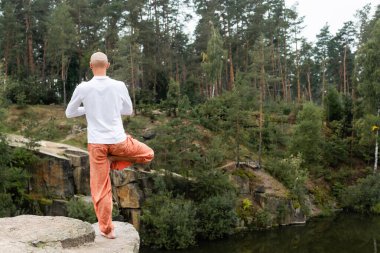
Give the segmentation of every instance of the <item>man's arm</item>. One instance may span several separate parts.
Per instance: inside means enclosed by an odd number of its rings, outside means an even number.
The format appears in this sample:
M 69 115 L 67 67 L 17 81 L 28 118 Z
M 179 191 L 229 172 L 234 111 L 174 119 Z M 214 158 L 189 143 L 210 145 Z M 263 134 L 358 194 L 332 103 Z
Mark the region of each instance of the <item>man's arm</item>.
M 79 89 L 79 85 L 74 91 L 74 92 L 70 101 L 66 109 L 66 116 L 67 118 L 71 118 L 81 116 L 85 114 L 85 108 L 82 106 L 81 108 L 80 104 L 82 103 L 82 99 L 79 93 L 80 93 L 78 87 Z
M 122 93 L 121 92 L 122 100 L 122 104 L 121 115 L 132 115 L 133 111 L 133 107 L 129 93 L 127 88 L 125 84 L 123 82 Z

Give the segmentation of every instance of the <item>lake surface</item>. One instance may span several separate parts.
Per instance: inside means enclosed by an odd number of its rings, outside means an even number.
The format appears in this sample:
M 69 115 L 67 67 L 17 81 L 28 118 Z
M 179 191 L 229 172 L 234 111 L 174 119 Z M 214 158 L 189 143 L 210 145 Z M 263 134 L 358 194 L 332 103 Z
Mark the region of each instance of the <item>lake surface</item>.
M 315 219 L 302 226 L 289 226 L 276 228 L 264 231 L 256 231 L 237 235 L 221 240 L 209 242 L 202 242 L 196 247 L 190 249 L 177 251 L 162 251 L 145 248 L 140 249 L 140 253 L 242 253 L 375 253 L 380 252 L 380 216 L 371 216 L 351 214 L 340 214 L 334 217 Z

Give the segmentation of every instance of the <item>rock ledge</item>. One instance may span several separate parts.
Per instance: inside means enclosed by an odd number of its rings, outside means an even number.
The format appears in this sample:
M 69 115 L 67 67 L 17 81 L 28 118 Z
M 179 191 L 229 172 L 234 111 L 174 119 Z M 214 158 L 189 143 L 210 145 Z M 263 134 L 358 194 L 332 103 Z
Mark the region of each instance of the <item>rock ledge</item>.
M 23 215 L 15 217 L 0 219 L 0 249 L 5 252 L 10 253 L 38 253 L 42 252 L 47 253 L 53 252 L 70 253 L 98 253 L 102 252 L 115 253 L 121 252 L 134 253 L 138 253 L 140 240 L 137 232 L 131 224 L 120 222 L 114 222 L 117 239 L 110 240 L 100 236 L 97 223 L 92 225 L 86 222 L 61 216 L 51 217 L 53 216 L 43 216 Z

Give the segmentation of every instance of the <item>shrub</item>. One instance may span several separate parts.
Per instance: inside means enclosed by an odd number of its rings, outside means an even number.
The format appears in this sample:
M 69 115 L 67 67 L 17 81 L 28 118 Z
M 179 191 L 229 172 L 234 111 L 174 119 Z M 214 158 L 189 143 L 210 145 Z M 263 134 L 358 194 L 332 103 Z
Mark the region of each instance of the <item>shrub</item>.
M 8 217 L 12 215 L 16 210 L 16 209 L 15 205 L 14 205 L 10 194 L 4 193 L 0 193 L 0 217 Z
M 302 110 L 298 113 L 297 118 L 297 125 L 295 126 L 295 130 L 293 138 L 291 143 L 290 150 L 292 154 L 296 154 L 301 153 L 303 158 L 307 164 L 319 164 L 321 160 L 321 152 L 322 154 L 321 144 L 323 143 L 322 134 L 322 115 L 320 109 L 312 103 L 308 103 L 304 105 Z
M 183 199 L 182 197 L 173 197 L 171 193 L 163 192 L 147 199 L 143 207 L 143 213 L 141 217 L 142 225 L 141 237 L 143 244 L 156 248 L 177 249 L 181 249 L 186 248 L 195 244 L 196 228 L 195 213 L 195 209 L 192 201 Z
M 85 201 L 83 199 L 77 198 L 72 198 L 66 205 L 68 213 L 68 217 L 69 217 L 82 220 L 88 222 L 92 224 L 97 222 L 97 218 L 95 213 L 93 204 Z M 112 212 L 112 217 L 118 216 L 119 212 L 118 208 L 113 207 Z
M 67 204 L 67 208 L 68 214 L 69 217 L 79 219 L 83 221 L 86 221 L 92 224 L 96 222 L 97 220 L 96 215 L 94 211 L 93 205 L 92 203 L 88 203 L 81 199 L 72 198 Z
M 358 180 L 357 184 L 349 187 L 342 191 L 341 198 L 342 205 L 344 208 L 359 212 L 367 212 L 367 213 L 371 212 L 376 213 L 380 210 L 379 206 L 380 200 L 380 175 L 376 174 L 374 175 L 370 175 L 363 179 Z
M 230 182 L 227 176 L 221 172 L 217 170 L 210 170 L 206 171 L 200 171 L 197 175 L 197 179 L 194 183 L 191 189 L 192 194 L 193 198 L 197 201 L 201 201 L 209 198 L 209 196 L 223 195 L 228 194 L 234 192 L 235 189 Z
M 256 228 L 259 229 L 263 229 L 271 227 L 272 223 L 272 218 L 270 212 L 265 209 L 258 209 L 254 216 L 253 223 L 252 225 Z
M 231 194 L 227 194 L 223 195 L 219 195 L 213 196 L 204 200 L 199 204 L 197 212 L 197 217 L 199 220 L 199 227 L 198 227 L 200 235 L 204 238 L 213 240 L 214 239 L 220 238 L 231 233 L 234 225 L 235 225 L 237 217 L 235 210 L 236 197 Z
M 280 160 L 273 160 L 265 167 L 271 174 L 282 182 L 286 187 L 290 189 L 294 189 L 297 184 L 303 184 L 307 178 L 308 174 L 307 169 L 302 167 L 303 161 L 302 157 L 299 153 L 295 156 L 291 155 L 289 158 L 285 158 Z

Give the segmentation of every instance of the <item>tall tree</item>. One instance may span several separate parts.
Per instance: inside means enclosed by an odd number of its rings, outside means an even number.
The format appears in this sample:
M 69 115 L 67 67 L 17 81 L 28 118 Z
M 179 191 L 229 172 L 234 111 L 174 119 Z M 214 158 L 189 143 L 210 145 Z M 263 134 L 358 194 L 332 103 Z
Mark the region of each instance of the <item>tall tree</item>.
M 203 64 L 204 69 L 207 74 L 208 79 L 210 83 L 210 86 L 208 90 L 209 97 L 213 97 L 221 93 L 222 89 L 221 82 L 223 64 L 225 61 L 226 56 L 226 52 L 223 46 L 223 42 L 219 32 L 214 26 L 215 25 L 211 24 L 211 34 L 210 39 L 207 45 L 207 60 Z
M 326 75 L 328 60 L 329 54 L 328 56 L 329 43 L 332 37 L 332 36 L 329 30 L 329 26 L 326 24 L 320 31 L 320 32 L 317 36 L 317 41 L 315 47 L 315 52 L 316 50 L 315 56 L 317 64 L 319 64 L 320 68 L 319 69 L 319 81 L 322 86 L 320 90 L 322 105 L 323 103 L 324 98 L 326 91 L 327 93 L 327 80 Z
M 74 23 L 70 15 L 70 8 L 66 2 L 63 2 L 57 6 L 52 13 L 49 19 L 48 42 L 48 50 L 49 60 L 51 65 L 56 67 L 56 69 L 60 74 L 60 78 L 62 83 L 63 97 L 63 102 L 66 106 L 67 96 L 66 91 L 66 87 L 68 68 L 72 55 L 76 40 L 76 32 L 75 28 Z
M 363 97 L 365 103 L 367 107 L 368 112 L 376 114 L 378 118 L 380 114 L 380 17 L 376 22 L 372 30 L 371 31 L 367 41 L 360 47 L 358 51 L 357 64 L 358 64 L 357 71 L 358 71 L 357 75 L 359 79 L 359 91 Z M 377 128 L 376 133 L 376 138 L 375 157 L 374 172 L 377 172 L 378 150 L 378 141 L 379 131 Z

